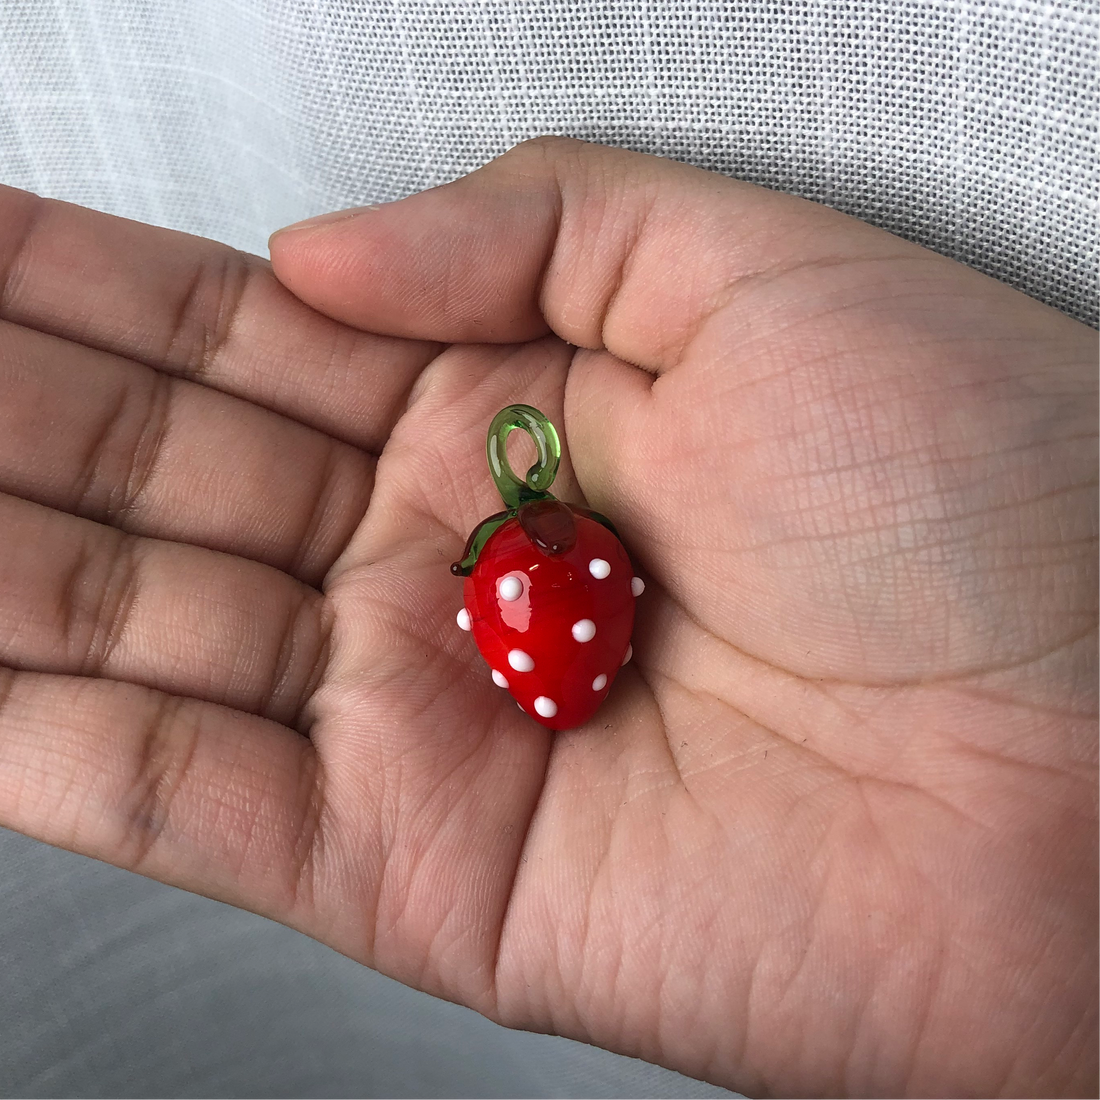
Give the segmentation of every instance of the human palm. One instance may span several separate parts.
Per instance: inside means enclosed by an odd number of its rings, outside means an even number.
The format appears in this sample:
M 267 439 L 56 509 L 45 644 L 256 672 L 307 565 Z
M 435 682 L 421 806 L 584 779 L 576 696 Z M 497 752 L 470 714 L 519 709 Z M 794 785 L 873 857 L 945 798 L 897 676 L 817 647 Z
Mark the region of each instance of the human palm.
M 517 1026 L 567 1034 L 756 1094 L 1084 1094 L 1096 1083 L 1095 458 L 1093 332 L 975 272 L 821 207 L 648 157 L 557 139 L 528 143 L 469 178 L 396 204 L 276 237 L 269 266 L 210 243 L 6 191 L 0 199 L 3 282 L 0 378 L 0 712 L 0 823 L 270 916 L 392 976 Z M 554 494 L 609 514 L 648 585 L 636 613 L 635 656 L 588 727 L 554 736 L 520 713 L 455 624 L 462 589 L 448 571 L 472 526 L 499 507 L 482 456 L 488 420 L 505 404 L 538 406 L 562 430 L 566 451 Z

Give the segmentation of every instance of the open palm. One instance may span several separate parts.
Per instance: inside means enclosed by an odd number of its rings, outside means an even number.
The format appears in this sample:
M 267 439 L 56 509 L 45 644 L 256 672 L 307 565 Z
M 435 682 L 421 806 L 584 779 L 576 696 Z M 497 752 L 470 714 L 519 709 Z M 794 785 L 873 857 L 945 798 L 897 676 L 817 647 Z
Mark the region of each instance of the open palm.
M 0 215 L 0 824 L 282 920 L 399 980 L 470 1005 L 507 1024 L 567 1034 L 746 1091 L 797 1094 L 1086 1093 L 1096 1083 L 1095 424 L 1092 331 L 979 274 L 825 208 L 664 161 L 557 138 L 528 143 L 466 179 L 389 206 L 276 236 L 270 266 L 217 245 L 4 190 Z M 648 586 L 638 605 L 634 657 L 589 727 L 554 736 L 520 713 L 455 623 L 462 587 L 447 570 L 474 524 L 500 507 L 483 459 L 490 418 L 515 401 L 543 409 L 567 446 L 555 494 L 610 515 Z

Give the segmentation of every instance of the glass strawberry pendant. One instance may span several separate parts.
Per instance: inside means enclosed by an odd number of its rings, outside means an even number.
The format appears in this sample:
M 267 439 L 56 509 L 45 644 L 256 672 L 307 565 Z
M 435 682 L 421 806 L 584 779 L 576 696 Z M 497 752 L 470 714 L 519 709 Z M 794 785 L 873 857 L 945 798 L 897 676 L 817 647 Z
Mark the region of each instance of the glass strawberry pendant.
M 451 565 L 452 574 L 464 577 L 464 605 L 456 617 L 460 627 L 471 632 L 496 684 L 509 692 L 528 715 L 552 730 L 570 729 L 587 723 L 605 698 L 620 667 L 630 659 L 635 599 L 644 589 L 610 520 L 589 509 L 559 501 L 548 492 L 560 463 L 560 442 L 548 418 L 529 405 L 512 405 L 498 413 L 489 428 L 486 450 L 490 472 L 508 509 L 487 518 L 471 533 L 462 560 Z M 522 481 L 510 470 L 505 451 L 506 437 L 517 427 L 526 431 L 535 443 L 539 457 Z

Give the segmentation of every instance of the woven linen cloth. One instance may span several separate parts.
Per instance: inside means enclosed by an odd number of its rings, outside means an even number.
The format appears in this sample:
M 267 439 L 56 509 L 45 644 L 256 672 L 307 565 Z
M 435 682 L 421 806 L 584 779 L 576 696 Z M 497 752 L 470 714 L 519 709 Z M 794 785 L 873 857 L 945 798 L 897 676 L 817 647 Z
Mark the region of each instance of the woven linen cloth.
M 666 156 L 824 203 L 960 260 L 1088 323 L 1097 323 L 1097 12 L 1093 4 L 1018 0 L 695 0 L 0 0 L 0 181 L 125 216 L 208 236 L 260 254 L 274 228 L 326 210 L 393 199 L 462 175 L 530 136 L 557 133 Z M 726 1093 L 650 1066 L 560 1039 L 505 1031 L 467 1011 L 406 990 L 271 922 L 0 831 L 0 1096 L 712 1096 Z
M 136 0 L 4 0 L 0 7 L 0 180 L 135 218 L 203 234 L 261 254 L 274 227 L 329 209 L 390 200 L 467 173 L 526 137 L 555 132 L 666 156 L 828 204 L 973 266 L 1090 324 L 1096 321 L 1097 209 L 1097 11 L 1094 3 L 1023 0 L 693 0 Z

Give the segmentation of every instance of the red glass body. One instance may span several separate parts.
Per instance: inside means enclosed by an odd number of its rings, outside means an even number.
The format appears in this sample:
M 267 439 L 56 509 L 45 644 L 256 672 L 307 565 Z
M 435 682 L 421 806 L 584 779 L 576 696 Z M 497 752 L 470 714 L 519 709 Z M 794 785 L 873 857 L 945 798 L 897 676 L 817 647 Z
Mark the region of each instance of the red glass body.
M 577 542 L 563 554 L 552 554 L 534 544 L 515 517 L 505 522 L 488 540 L 464 586 L 464 601 L 476 645 L 491 669 L 508 682 L 508 690 L 528 715 L 552 730 L 572 729 L 588 721 L 605 698 L 628 650 L 634 620 L 633 569 L 624 547 L 609 529 L 588 517 L 575 515 Z M 521 593 L 511 600 L 502 596 L 501 581 L 511 576 L 503 591 L 513 595 L 518 583 Z M 510 653 L 529 656 L 534 668 L 524 671 L 522 655 L 509 662 Z M 602 572 L 601 560 L 611 568 L 604 578 L 594 574 L 590 564 L 597 561 L 596 574 Z M 588 632 L 584 619 L 593 623 L 596 633 L 588 640 L 582 640 Z M 551 717 L 538 712 L 549 709 L 548 699 L 557 710 Z M 594 688 L 602 675 L 607 681 Z

